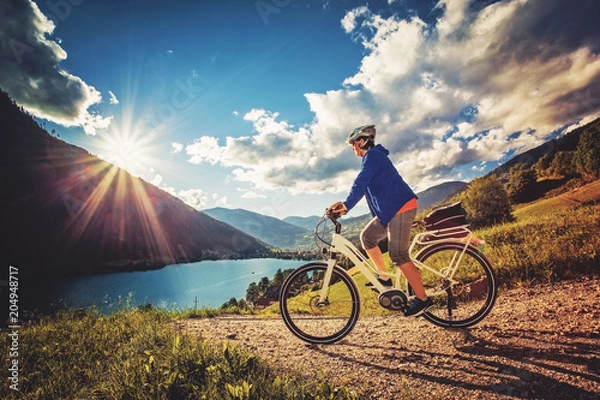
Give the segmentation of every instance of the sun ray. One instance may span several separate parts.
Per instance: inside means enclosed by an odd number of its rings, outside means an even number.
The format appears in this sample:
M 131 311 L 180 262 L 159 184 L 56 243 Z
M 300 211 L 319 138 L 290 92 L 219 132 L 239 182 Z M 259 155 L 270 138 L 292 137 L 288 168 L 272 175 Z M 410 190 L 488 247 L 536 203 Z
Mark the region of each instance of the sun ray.
M 118 170 L 115 166 L 107 166 L 108 171 L 104 172 L 106 168 L 102 168 L 101 163 L 99 163 L 94 166 L 90 166 L 84 169 L 83 176 L 88 178 L 86 184 L 99 180 L 99 182 L 90 192 L 86 197 L 82 205 L 71 220 L 71 225 L 69 226 L 70 236 L 74 239 L 79 239 L 88 228 L 94 216 L 98 215 L 98 209 L 102 204 L 114 180 Z M 84 183 L 78 178 L 77 181 L 73 181 L 71 187 L 81 189 L 80 185 Z M 104 176 L 100 178 L 103 173 Z
M 96 159 L 95 161 L 81 162 L 78 172 L 69 176 L 63 183 L 61 191 L 69 201 L 65 202 L 71 217 L 63 230 L 62 240 L 66 240 L 73 252 L 84 251 L 77 246 L 92 246 L 93 251 L 84 254 L 97 261 L 106 261 L 126 263 L 136 263 L 140 262 L 155 264 L 170 262 L 174 259 L 172 248 L 165 233 L 157 211 L 148 192 L 149 184 L 136 177 L 131 176 L 128 172 L 104 161 Z
M 152 251 L 162 257 L 173 258 L 173 252 L 161 226 L 157 212 L 141 181 L 135 178 L 131 180 L 133 186 L 134 202 L 140 216 L 140 222 L 143 229 L 143 235 L 147 243 L 152 247 Z

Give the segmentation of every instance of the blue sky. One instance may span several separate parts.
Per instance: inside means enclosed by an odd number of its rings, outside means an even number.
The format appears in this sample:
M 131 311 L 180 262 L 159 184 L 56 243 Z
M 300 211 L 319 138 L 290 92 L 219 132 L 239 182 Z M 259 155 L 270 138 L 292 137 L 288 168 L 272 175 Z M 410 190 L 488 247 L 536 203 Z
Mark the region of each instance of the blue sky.
M 276 217 L 320 214 L 332 201 L 343 200 L 361 164 L 343 141 L 353 127 L 369 123 L 378 125 L 378 141 L 391 150 L 391 158 L 407 182 L 417 191 L 450 180 L 472 180 L 513 156 L 597 117 L 600 106 L 600 30 L 595 20 L 600 13 L 599 1 L 518 0 L 494 1 L 443 0 L 439 1 L 371 1 L 276 0 L 254 1 L 166 1 L 16 0 L 0 5 L 0 87 L 62 138 L 122 167 L 200 209 L 216 207 L 244 208 Z

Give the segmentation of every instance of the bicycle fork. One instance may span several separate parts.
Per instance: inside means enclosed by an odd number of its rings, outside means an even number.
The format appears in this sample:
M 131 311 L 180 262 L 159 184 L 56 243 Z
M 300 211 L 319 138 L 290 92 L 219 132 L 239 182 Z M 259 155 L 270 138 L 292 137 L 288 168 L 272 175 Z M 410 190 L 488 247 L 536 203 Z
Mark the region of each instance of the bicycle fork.
M 324 275 L 323 280 L 323 286 L 322 286 L 318 302 L 317 301 L 317 306 L 321 306 L 328 305 L 328 298 L 329 288 L 334 268 L 336 264 L 336 259 L 335 254 L 332 253 L 329 260 L 327 262 L 327 268 Z

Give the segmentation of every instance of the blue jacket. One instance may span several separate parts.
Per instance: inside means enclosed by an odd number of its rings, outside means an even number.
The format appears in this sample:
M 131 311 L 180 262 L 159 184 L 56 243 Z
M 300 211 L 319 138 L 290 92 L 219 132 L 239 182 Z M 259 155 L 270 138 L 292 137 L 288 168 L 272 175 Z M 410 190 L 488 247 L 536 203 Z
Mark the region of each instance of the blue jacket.
M 348 210 L 352 209 L 360 200 L 365 194 L 367 202 L 372 215 L 378 218 L 383 225 L 387 225 L 400 209 L 405 204 L 412 199 L 417 197 L 410 187 L 404 181 L 388 157 L 389 151 L 379 144 L 366 152 L 362 159 L 361 169 L 353 184 L 351 189 L 344 203 Z

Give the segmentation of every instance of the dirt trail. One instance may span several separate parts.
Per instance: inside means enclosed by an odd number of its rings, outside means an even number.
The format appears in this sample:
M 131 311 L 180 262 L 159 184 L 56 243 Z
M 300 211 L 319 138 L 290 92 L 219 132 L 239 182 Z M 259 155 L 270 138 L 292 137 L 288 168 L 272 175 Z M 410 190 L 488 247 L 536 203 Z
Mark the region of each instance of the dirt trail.
M 464 330 L 447 330 L 433 326 L 422 319 L 408 319 L 402 316 L 382 318 L 361 318 L 352 332 L 344 340 L 332 345 L 309 345 L 292 336 L 280 319 L 265 320 L 249 317 L 223 317 L 212 319 L 190 319 L 179 322 L 177 327 L 186 333 L 209 339 L 216 343 L 224 340 L 236 342 L 284 369 L 346 385 L 368 398 L 379 399 L 395 399 L 409 396 L 426 399 L 600 399 L 600 277 L 529 288 L 521 288 L 501 293 L 493 312 L 480 325 Z

